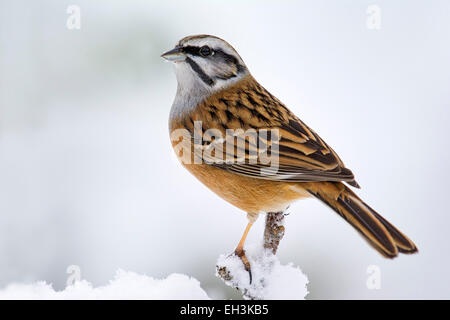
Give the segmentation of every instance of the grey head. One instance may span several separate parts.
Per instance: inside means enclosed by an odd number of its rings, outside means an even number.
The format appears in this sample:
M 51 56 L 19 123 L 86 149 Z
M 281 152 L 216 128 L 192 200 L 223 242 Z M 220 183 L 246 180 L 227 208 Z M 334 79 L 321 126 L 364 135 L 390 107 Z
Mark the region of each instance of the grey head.
M 163 58 L 174 63 L 178 86 L 176 95 L 171 112 L 171 118 L 181 115 L 195 107 L 203 100 L 213 93 L 226 87 L 238 81 L 248 74 L 248 70 L 242 59 L 233 47 L 223 40 L 217 37 L 209 35 L 197 35 L 185 37 L 176 44 L 175 48 L 161 55 Z

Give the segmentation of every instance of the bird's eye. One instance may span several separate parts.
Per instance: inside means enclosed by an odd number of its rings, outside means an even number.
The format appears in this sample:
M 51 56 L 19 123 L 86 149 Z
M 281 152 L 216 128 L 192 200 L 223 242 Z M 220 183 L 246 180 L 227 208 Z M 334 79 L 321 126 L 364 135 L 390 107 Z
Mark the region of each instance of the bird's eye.
M 200 55 L 204 57 L 211 55 L 212 51 L 208 46 L 202 46 L 199 51 Z

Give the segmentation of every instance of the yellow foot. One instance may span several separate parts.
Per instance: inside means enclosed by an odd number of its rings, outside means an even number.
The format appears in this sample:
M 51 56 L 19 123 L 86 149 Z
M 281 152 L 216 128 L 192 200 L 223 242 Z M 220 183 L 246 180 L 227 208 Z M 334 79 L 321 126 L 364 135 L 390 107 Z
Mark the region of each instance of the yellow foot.
M 236 255 L 240 258 L 244 265 L 245 269 L 249 274 L 250 284 L 252 283 L 252 278 L 251 267 L 249 262 L 245 254 L 245 250 L 243 249 L 236 249 L 235 252 Z

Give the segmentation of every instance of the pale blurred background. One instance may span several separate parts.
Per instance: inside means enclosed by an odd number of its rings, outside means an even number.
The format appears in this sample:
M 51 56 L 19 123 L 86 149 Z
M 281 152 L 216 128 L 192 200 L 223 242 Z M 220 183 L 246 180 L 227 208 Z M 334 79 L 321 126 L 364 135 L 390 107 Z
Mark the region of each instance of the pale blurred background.
M 82 277 L 96 285 L 106 284 L 118 268 L 158 277 L 177 272 L 196 277 L 211 297 L 218 298 L 239 298 L 237 294 L 214 276 L 216 259 L 220 254 L 232 252 L 246 225 L 246 215 L 220 199 L 200 184 L 175 161 L 169 142 L 167 121 L 176 88 L 176 81 L 171 65 L 161 60 L 160 54 L 186 35 L 208 33 L 224 38 L 236 48 L 255 77 L 325 139 L 353 171 L 362 187 L 358 194 L 415 241 L 420 250 L 419 254 L 390 261 L 379 256 L 347 223 L 318 201 L 308 199 L 292 206 L 279 252 L 281 262 L 298 264 L 310 279 L 308 299 L 331 299 L 450 298 L 450 214 L 448 210 L 450 82 L 450 2 L 446 1 L 192 1 L 99 0 L 95 1 L 26 1 L 0 0 L 0 288 L 12 282 L 48 281 L 60 290 L 66 285 L 66 267 L 73 264 L 81 266 Z M 81 30 L 69 30 L 66 26 L 67 6 L 77 4 L 81 10 Z M 381 30 L 371 30 L 366 25 L 368 5 L 377 5 L 381 10 Z M 369 265 L 378 265 L 381 271 L 381 290 L 369 290 L 366 285 Z M 251 232 L 249 242 L 260 241 L 264 220 L 262 216 Z

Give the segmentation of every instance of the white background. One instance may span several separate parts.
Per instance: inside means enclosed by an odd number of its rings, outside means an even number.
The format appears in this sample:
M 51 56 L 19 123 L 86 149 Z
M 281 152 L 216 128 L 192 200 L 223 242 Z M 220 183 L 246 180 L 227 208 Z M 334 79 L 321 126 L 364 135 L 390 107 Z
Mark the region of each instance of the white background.
M 163 62 L 159 55 L 187 35 L 206 33 L 224 38 L 236 48 L 257 80 L 282 101 L 336 150 L 362 186 L 359 195 L 414 240 L 420 249 L 419 254 L 387 261 L 371 249 L 349 225 L 328 208 L 315 200 L 301 201 L 291 207 L 279 255 L 282 262 L 294 262 L 308 275 L 310 299 L 361 298 L 450 298 L 450 248 L 448 194 L 450 79 L 450 3 L 446 1 L 126 1 L 18 1 L 0 0 L 0 287 L 12 282 L 49 281 L 59 290 L 65 286 L 67 265 L 75 264 L 81 267 L 82 277 L 97 285 L 106 284 L 118 268 L 159 277 L 178 271 L 196 277 L 211 297 L 239 297 L 214 276 L 216 258 L 221 254 L 233 251 L 246 225 L 246 215 L 217 197 L 198 182 L 175 161 L 169 142 L 167 119 L 176 88 L 176 81 L 171 65 Z M 366 27 L 366 8 L 374 3 L 382 9 L 381 30 L 375 31 Z M 66 29 L 67 8 L 72 3 L 81 7 L 81 30 Z M 368 265 L 378 265 L 381 270 L 381 290 L 369 290 L 366 286 Z M 262 239 L 263 221 L 262 216 L 251 232 L 249 243 Z

